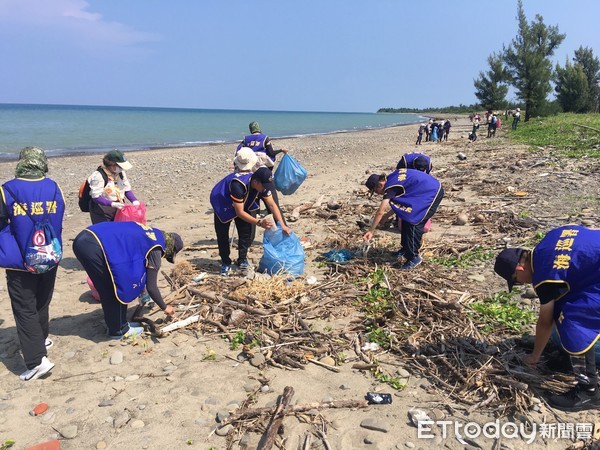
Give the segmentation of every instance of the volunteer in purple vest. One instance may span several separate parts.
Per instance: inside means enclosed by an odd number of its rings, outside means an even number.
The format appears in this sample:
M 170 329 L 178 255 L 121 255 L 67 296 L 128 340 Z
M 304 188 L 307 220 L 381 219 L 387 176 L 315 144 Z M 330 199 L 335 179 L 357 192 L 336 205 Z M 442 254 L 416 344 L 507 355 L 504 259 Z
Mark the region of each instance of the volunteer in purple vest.
M 47 358 L 47 351 L 54 343 L 48 338 L 49 330 L 49 307 L 53 293 L 58 265 L 43 273 L 34 273 L 26 268 L 23 256 L 30 243 L 35 222 L 48 220 L 54 230 L 62 251 L 62 224 L 65 208 L 65 204 L 62 192 L 56 182 L 46 177 L 48 169 L 46 156 L 42 149 L 32 147 L 27 147 L 21 151 L 14 179 L 7 182 L 1 187 L 0 216 L 0 267 L 6 268 L 7 288 L 10 299 L 21 349 L 27 370 L 20 375 L 20 379 L 24 381 L 36 379 L 48 373 L 55 365 Z
M 272 171 L 265 167 L 258 168 L 255 172 L 251 172 L 255 166 L 256 160 L 252 156 L 240 151 L 234 160 L 236 172 L 229 174 L 215 185 L 210 194 L 210 202 L 214 211 L 214 223 L 221 262 L 221 275 L 225 276 L 229 275 L 231 268 L 229 233 L 230 223 L 234 221 L 238 234 L 238 259 L 236 263 L 240 269 L 244 270 L 250 267 L 246 256 L 252 243 L 254 229 L 257 225 L 265 229 L 270 229 L 273 225 L 270 221 L 256 219 L 256 213 L 259 207 L 258 202 L 260 198 L 266 203 L 272 213 L 275 220 L 281 225 L 283 232 L 289 235 L 291 231 L 283 221 L 282 214 L 272 198 L 272 193 L 275 189 L 272 179 Z
M 430 157 L 424 154 L 415 152 L 403 154 L 396 167 L 396 170 L 401 169 L 412 169 L 419 170 L 428 174 L 431 172 L 432 168 Z
M 406 258 L 406 262 L 399 268 L 403 270 L 411 270 L 423 262 L 419 252 L 426 222 L 434 215 L 444 196 L 444 191 L 439 181 L 429 174 L 413 169 L 399 169 L 387 175 L 380 175 L 374 174 L 369 177 L 365 184 L 370 191 L 384 196 L 372 222 L 370 230 L 364 236 L 365 240 L 370 241 L 389 206 L 401 221 L 401 246 L 398 256 Z
M 553 324 L 556 329 L 562 347 L 570 356 L 572 368 L 577 382 L 576 386 L 565 393 L 549 396 L 550 406 L 567 411 L 577 411 L 600 408 L 600 395 L 596 359 L 596 345 L 600 336 L 600 230 L 573 225 L 568 225 L 550 230 L 532 251 L 522 248 L 507 248 L 497 256 L 494 268 L 495 272 L 507 280 L 509 293 L 515 284 L 532 283 L 541 305 L 539 311 L 533 352 L 522 359 L 525 363 L 531 365 L 537 364 L 552 333 Z
M 173 307 L 165 303 L 158 287 L 158 276 L 161 266 L 161 258 L 165 257 L 170 263 L 174 262 L 175 255 L 183 248 L 183 241 L 177 233 L 169 233 L 135 222 L 103 222 L 89 226 L 78 234 L 73 243 L 73 251 L 92 281 L 99 294 L 109 337 L 115 339 L 135 337 L 143 332 L 143 327 L 127 322 L 127 305 L 139 296 L 145 288 L 153 301 L 164 311 L 167 316 L 172 316 L 175 312 Z

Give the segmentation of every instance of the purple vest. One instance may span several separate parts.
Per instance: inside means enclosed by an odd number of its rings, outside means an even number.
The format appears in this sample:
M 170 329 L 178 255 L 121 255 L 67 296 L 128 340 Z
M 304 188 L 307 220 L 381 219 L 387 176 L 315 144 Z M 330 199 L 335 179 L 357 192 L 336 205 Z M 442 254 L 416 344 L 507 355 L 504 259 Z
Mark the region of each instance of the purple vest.
M 419 224 L 425 217 L 441 189 L 441 183 L 434 177 L 426 173 L 417 170 L 409 169 L 399 169 L 389 174 L 386 178 L 386 182 L 384 188 L 385 191 L 393 187 L 400 186 L 404 187 L 404 194 L 394 197 L 390 199 L 390 205 L 398 217 L 412 224 Z
M 226 223 L 232 220 L 237 216 L 233 204 L 233 200 L 231 196 L 231 183 L 243 183 L 246 187 L 246 196 L 244 199 L 244 211 L 254 211 L 260 207 L 256 202 L 259 193 L 251 190 L 249 185 L 252 173 L 239 173 L 235 172 L 230 174 L 217 183 L 213 188 L 210 195 L 210 202 L 215 214 L 222 223 Z M 249 195 L 251 191 L 253 192 L 253 195 Z

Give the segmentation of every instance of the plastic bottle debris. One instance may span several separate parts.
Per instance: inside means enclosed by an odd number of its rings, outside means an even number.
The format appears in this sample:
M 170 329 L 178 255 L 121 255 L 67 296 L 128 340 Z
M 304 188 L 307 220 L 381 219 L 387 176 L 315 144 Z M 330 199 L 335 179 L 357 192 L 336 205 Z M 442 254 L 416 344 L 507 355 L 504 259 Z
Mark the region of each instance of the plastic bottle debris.
M 28 413 L 32 416 L 36 416 L 40 415 L 44 413 L 48 410 L 49 406 L 46 402 L 41 402 L 32 410 Z
M 391 404 L 392 402 L 392 395 L 388 393 L 380 393 L 368 392 L 366 396 L 366 400 L 367 399 L 369 404 Z

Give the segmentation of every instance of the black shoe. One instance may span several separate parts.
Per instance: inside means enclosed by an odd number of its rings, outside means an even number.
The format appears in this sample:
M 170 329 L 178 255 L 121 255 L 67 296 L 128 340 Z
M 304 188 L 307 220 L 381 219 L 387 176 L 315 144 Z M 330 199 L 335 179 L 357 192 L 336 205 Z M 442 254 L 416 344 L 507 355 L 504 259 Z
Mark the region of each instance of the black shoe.
M 564 411 L 573 412 L 591 409 L 600 408 L 600 390 L 597 385 L 595 389 L 591 390 L 580 384 L 577 385 L 565 393 L 553 395 L 549 398 L 549 404 L 553 407 Z

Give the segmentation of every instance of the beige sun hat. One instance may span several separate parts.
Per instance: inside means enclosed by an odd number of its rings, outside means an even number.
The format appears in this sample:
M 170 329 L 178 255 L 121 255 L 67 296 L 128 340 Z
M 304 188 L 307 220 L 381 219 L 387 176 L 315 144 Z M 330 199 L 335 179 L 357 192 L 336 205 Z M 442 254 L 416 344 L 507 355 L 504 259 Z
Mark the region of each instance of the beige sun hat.
M 234 166 L 237 171 L 251 171 L 258 162 L 258 157 L 254 151 L 250 148 L 246 147 L 242 147 L 237 153 L 234 159 Z

